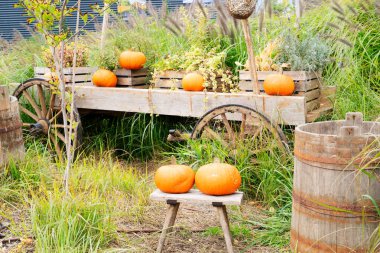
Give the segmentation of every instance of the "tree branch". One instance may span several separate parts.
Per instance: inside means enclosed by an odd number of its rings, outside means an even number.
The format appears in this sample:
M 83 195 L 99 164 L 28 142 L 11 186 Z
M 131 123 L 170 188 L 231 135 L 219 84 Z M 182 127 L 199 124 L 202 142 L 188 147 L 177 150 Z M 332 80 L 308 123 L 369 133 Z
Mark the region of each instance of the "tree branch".
M 59 33 L 61 33 L 63 29 L 64 20 L 66 7 L 67 6 L 68 0 L 63 0 L 63 3 L 61 7 L 61 13 L 59 23 Z

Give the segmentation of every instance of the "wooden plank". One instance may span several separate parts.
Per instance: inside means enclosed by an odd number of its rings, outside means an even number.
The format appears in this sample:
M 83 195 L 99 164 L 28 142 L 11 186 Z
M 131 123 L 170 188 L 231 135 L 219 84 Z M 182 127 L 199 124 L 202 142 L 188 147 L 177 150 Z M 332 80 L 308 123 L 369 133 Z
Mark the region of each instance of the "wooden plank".
M 91 74 L 95 72 L 98 68 L 96 67 L 79 67 L 75 69 L 75 73 L 79 75 L 80 74 L 89 74 L 89 73 Z M 73 74 L 73 68 L 65 68 L 64 67 L 63 72 L 65 75 L 69 74 Z
M 140 89 L 149 89 L 150 87 L 150 85 L 148 84 L 141 84 L 139 85 L 128 86 L 126 85 L 118 86 L 119 88 L 126 89 L 133 89 L 131 88 Z
M 113 72 L 119 77 L 138 77 L 147 76 L 148 74 L 148 70 L 145 68 L 141 68 L 143 69 L 135 70 L 121 69 L 117 69 Z
M 174 78 L 181 79 L 188 73 L 186 71 L 182 70 L 174 71 L 176 70 L 167 70 L 169 71 L 164 71 L 159 73 L 157 77 L 157 78 L 164 79 L 170 79 Z
M 243 197 L 243 192 L 238 191 L 235 193 L 230 195 L 218 196 L 205 195 L 198 190 L 192 189 L 187 193 L 181 194 L 172 194 L 164 193 L 157 189 L 150 196 L 150 200 L 160 201 L 175 200 L 179 203 L 194 203 L 209 204 L 211 205 L 216 202 L 221 203 L 224 205 L 241 205 Z
M 90 76 L 86 76 L 82 78 L 81 78 L 80 75 L 76 76 L 76 80 L 75 85 L 92 85 L 92 77 Z M 65 74 L 65 83 L 69 85 L 72 83 L 71 81 L 71 77 L 73 76 L 66 76 Z M 45 76 L 41 75 L 35 75 L 35 79 L 36 78 L 46 79 Z M 91 78 L 88 78 L 89 77 Z
M 307 91 L 315 89 L 322 87 L 322 84 L 320 79 L 311 79 L 313 80 L 308 80 L 296 82 L 296 86 L 298 85 L 300 87 L 300 91 Z
M 305 123 L 306 117 L 306 102 L 304 97 L 288 96 L 282 97 L 263 95 L 256 95 L 248 92 L 242 93 L 225 93 L 203 92 L 189 92 L 181 90 L 153 89 L 136 89 L 104 88 L 92 86 L 77 86 L 77 97 L 77 108 L 142 113 L 148 113 L 199 118 L 208 111 L 219 106 L 230 104 L 234 104 L 246 106 L 265 114 L 270 119 L 275 122 L 284 123 L 288 125 L 297 125 Z
M 99 68 L 93 67 L 77 67 L 75 73 L 79 75 L 84 74 L 91 74 L 91 75 Z M 47 73 L 51 73 L 52 72 L 50 68 L 44 67 L 35 67 L 34 70 L 35 75 L 43 75 Z M 72 75 L 73 73 L 73 68 L 64 68 L 63 71 L 64 75 Z
M 307 113 L 306 121 L 309 122 L 313 122 L 320 117 L 327 114 L 331 113 L 333 109 L 333 102 L 336 91 L 336 87 L 332 86 L 327 86 L 329 87 L 323 87 L 321 91 L 320 106 L 318 109 L 311 111 Z
M 283 73 L 286 75 L 291 76 L 295 81 L 306 80 L 317 79 L 321 75 L 317 72 L 297 71 L 284 71 Z M 265 80 L 268 75 L 279 73 L 276 71 L 258 71 L 258 79 L 261 80 Z M 250 76 L 249 71 L 245 71 L 241 70 L 243 71 L 239 71 L 239 74 L 240 80 L 251 80 Z
M 142 77 L 126 77 L 118 78 L 117 85 L 122 86 L 132 86 L 137 85 L 146 84 L 147 82 L 148 81 L 146 76 Z
M 75 82 L 79 82 L 90 81 L 92 80 L 92 75 L 75 75 Z M 71 83 L 73 79 L 73 76 L 71 75 L 65 75 L 65 78 L 66 82 L 70 82 Z
M 157 88 L 164 88 L 173 89 L 177 88 L 178 89 L 182 89 L 182 79 L 157 79 L 155 82 L 154 87 Z
M 320 106 L 320 99 L 316 99 L 311 101 L 310 101 L 306 103 L 306 107 L 307 111 L 308 112 L 318 109 Z
M 94 86 L 92 82 L 90 81 L 91 82 L 86 82 L 76 83 L 76 87 L 77 85 L 80 86 Z
M 311 80 L 295 81 L 295 91 L 302 91 L 304 92 L 318 88 L 321 86 L 319 79 L 313 79 Z M 248 80 L 240 80 L 239 82 L 239 86 L 240 90 L 245 91 L 252 91 L 252 81 Z M 264 92 L 263 84 L 263 80 L 260 80 L 259 83 L 260 88 L 259 86 L 261 92 Z
M 305 97 L 307 102 L 312 101 L 310 100 L 314 100 L 320 97 L 321 96 L 321 92 L 320 89 L 314 89 L 316 90 L 312 90 L 307 92 L 299 92 L 295 94 L 294 95 L 294 96 L 298 96 Z

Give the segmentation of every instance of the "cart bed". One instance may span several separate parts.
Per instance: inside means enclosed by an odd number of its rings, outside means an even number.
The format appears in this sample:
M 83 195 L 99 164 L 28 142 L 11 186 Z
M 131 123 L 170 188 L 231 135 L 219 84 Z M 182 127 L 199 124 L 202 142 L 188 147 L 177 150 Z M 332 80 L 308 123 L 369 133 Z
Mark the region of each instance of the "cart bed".
M 120 88 L 103 88 L 92 86 L 78 86 L 76 90 L 77 92 L 77 105 L 78 109 L 83 109 L 113 111 L 143 113 L 200 118 L 208 111 L 219 106 L 230 104 L 234 104 L 246 106 L 264 114 L 272 120 L 280 124 L 293 125 L 298 125 L 313 121 L 323 113 L 330 111 L 332 107 L 329 99 L 321 99 L 321 108 L 308 113 L 305 97 L 293 96 L 270 96 L 263 94 L 257 95 L 250 92 L 233 93 L 195 92 L 191 92 L 180 90 L 154 89 Z M 328 94 L 332 94 L 330 90 Z

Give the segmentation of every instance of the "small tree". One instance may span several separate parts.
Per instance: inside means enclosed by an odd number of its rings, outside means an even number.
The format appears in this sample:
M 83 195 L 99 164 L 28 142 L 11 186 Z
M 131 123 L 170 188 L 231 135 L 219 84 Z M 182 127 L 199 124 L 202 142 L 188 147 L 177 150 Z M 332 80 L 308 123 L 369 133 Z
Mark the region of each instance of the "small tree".
M 75 121 L 74 112 L 75 104 L 74 83 L 72 83 L 70 89 L 66 86 L 63 72 L 64 64 L 64 52 L 65 44 L 74 38 L 74 49 L 73 76 L 72 80 L 75 80 L 75 73 L 77 54 L 77 46 L 78 36 L 80 32 L 79 23 L 81 18 L 85 24 L 93 20 L 88 21 L 88 14 L 80 14 L 81 0 L 77 0 L 73 6 L 68 6 L 69 0 L 20 0 L 14 7 L 24 8 L 28 17 L 28 23 L 35 23 L 36 30 L 44 37 L 52 55 L 54 63 L 53 67 L 58 77 L 57 85 L 61 99 L 61 107 L 64 130 L 66 153 L 66 161 L 64 177 L 64 183 L 66 195 L 69 195 L 69 174 L 73 159 L 73 139 L 76 138 L 73 134 L 73 128 L 79 123 Z M 65 25 L 65 18 L 74 14 L 76 12 L 76 27 L 75 32 L 70 31 Z M 103 13 L 116 0 L 106 0 L 107 7 L 103 9 Z

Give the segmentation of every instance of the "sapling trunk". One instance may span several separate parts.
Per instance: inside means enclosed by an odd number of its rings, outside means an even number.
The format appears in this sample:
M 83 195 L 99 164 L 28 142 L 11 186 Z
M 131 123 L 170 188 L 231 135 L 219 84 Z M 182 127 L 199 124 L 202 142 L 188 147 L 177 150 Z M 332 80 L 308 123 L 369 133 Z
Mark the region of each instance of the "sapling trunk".
M 67 151 L 67 161 L 65 173 L 64 177 L 65 191 L 67 196 L 69 193 L 69 175 L 73 158 L 73 154 L 74 150 L 72 150 L 73 146 L 73 141 L 72 143 L 71 138 L 74 138 L 74 141 L 78 137 L 76 136 L 72 137 L 73 129 L 73 124 L 77 124 L 79 122 L 75 122 L 74 112 L 75 104 L 75 80 L 77 60 L 77 48 L 79 29 L 80 14 L 81 6 L 81 0 L 78 0 L 77 7 L 76 32 L 75 30 L 75 34 L 76 33 L 74 41 L 74 45 L 73 66 L 73 74 L 71 86 L 71 107 L 70 115 L 69 130 L 68 139 L 69 143 Z
M 101 50 L 103 50 L 105 42 L 106 36 L 106 32 L 108 25 L 108 21 L 109 17 L 108 8 L 109 8 L 108 3 L 105 2 L 104 4 L 103 21 L 102 26 L 101 37 L 100 46 Z

